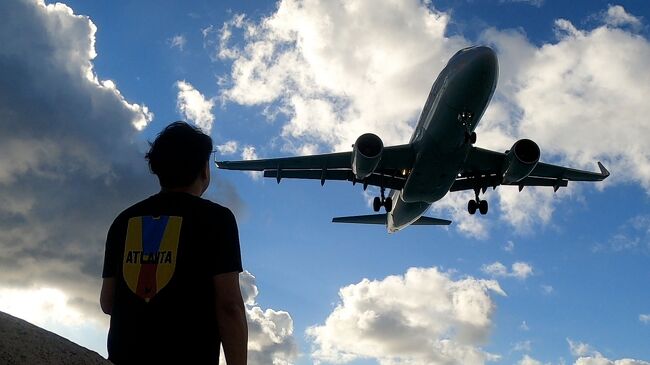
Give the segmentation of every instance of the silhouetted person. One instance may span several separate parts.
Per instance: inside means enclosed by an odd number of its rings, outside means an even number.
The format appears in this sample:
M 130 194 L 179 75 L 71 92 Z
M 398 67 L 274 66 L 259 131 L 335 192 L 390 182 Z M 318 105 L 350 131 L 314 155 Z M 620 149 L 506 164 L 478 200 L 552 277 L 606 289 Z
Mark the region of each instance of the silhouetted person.
M 201 198 L 210 183 L 209 159 L 212 149 L 212 139 L 199 130 L 183 122 L 175 122 L 166 127 L 156 138 L 146 156 L 151 171 L 159 178 L 161 192 L 130 207 L 118 215 L 109 230 L 107 237 L 100 303 L 103 311 L 111 316 L 108 343 L 109 360 L 117 364 L 218 364 L 220 346 L 222 342 L 228 365 L 246 365 L 247 347 L 247 326 L 238 277 L 242 269 L 238 232 L 235 218 L 229 209 Z

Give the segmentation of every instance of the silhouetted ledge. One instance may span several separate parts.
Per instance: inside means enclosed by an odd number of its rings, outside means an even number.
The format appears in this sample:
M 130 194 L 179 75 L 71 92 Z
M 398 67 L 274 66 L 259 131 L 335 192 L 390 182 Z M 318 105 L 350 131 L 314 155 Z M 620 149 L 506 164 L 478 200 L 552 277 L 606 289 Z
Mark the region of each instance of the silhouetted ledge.
M 111 365 L 111 363 L 95 352 L 78 345 L 60 336 L 0 311 L 0 364 L 7 365 L 102 365 Z

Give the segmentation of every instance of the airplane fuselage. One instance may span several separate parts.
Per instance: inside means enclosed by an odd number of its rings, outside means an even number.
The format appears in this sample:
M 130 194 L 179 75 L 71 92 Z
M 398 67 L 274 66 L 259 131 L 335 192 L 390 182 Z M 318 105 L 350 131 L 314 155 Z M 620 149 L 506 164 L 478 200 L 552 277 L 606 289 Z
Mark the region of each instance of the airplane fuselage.
M 448 193 L 467 157 L 471 147 L 468 138 L 474 130 L 488 105 L 496 87 L 498 76 L 498 62 L 495 52 L 487 47 L 471 47 L 462 50 L 453 56 L 434 82 L 410 142 L 414 145 L 416 156 L 403 189 L 391 191 L 393 206 L 387 217 L 387 227 L 389 232 L 395 232 L 413 223 L 435 202 L 441 199 Z

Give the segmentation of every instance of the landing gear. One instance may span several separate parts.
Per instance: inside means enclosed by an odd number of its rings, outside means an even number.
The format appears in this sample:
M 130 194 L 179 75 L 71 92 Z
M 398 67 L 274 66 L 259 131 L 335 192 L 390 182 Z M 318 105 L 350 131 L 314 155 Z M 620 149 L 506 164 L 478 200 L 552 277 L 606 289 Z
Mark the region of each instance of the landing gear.
M 465 136 L 465 143 L 475 144 L 477 139 L 476 132 L 470 132 L 470 130 L 473 118 L 473 113 L 469 111 L 464 111 L 458 114 L 458 120 L 462 126 L 466 129 Z
M 479 190 L 476 190 L 476 199 L 474 200 L 470 200 L 467 207 L 469 214 L 472 215 L 476 213 L 477 209 L 478 209 L 481 215 L 483 215 L 487 214 L 488 210 L 488 202 L 485 200 L 481 200 L 479 197 L 479 193 L 478 195 Z
M 472 133 L 466 132 L 465 133 L 465 143 L 475 144 L 477 140 L 477 136 L 475 132 L 470 132 Z
M 380 197 L 375 197 L 373 201 L 373 210 L 378 213 L 382 205 L 382 203 L 380 199 Z
M 392 211 L 392 198 L 390 197 L 385 198 L 385 188 L 381 187 L 381 197 L 375 197 L 373 201 L 373 209 L 375 212 L 379 212 L 382 206 L 383 206 L 388 214 Z

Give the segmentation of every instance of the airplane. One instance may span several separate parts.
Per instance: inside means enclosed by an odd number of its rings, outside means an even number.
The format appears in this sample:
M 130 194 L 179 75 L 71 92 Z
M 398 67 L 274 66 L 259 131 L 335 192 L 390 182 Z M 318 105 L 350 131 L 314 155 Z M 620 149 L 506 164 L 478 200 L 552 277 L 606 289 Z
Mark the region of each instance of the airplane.
M 362 184 L 365 191 L 368 185 L 380 187 L 380 196 L 373 199 L 373 210 L 378 213 L 383 206 L 386 213 L 332 218 L 334 223 L 385 224 L 389 233 L 396 232 L 410 225 L 449 225 L 452 221 L 423 216 L 429 207 L 450 192 L 473 190 L 476 198 L 469 201 L 467 207 L 469 214 L 475 214 L 477 209 L 482 216 L 488 212 L 488 202 L 479 197 L 490 187 L 494 189 L 500 185 L 518 186 L 520 192 L 525 186 L 547 186 L 557 190 L 568 185 L 568 181 L 602 181 L 610 175 L 606 168 L 598 161 L 599 172 L 584 171 L 540 162 L 540 147 L 530 139 L 520 139 L 503 153 L 475 147 L 477 138 L 475 130 L 495 91 L 499 72 L 497 55 L 491 48 L 484 46 L 472 46 L 460 50 L 450 59 L 433 84 L 414 131 L 408 144 L 385 147 L 380 137 L 371 133 L 360 135 L 352 147 L 352 151 L 306 156 L 240 161 L 214 161 L 219 169 L 263 171 L 264 177 L 275 178 L 279 184 L 282 178 L 312 179 L 320 180 L 322 186 L 327 180 L 342 180 Z M 387 198 L 385 191 L 391 189 Z

